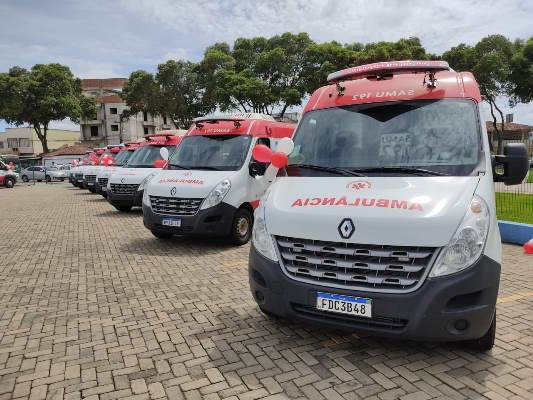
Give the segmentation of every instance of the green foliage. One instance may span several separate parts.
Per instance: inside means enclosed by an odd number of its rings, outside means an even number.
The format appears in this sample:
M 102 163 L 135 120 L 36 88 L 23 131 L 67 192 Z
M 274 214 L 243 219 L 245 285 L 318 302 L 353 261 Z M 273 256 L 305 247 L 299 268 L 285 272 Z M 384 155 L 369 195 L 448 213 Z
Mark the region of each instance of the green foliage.
M 30 71 L 19 67 L 13 67 L 6 73 L 0 73 L 0 118 L 5 120 L 9 123 L 20 125 L 27 123 L 32 125 L 42 144 L 44 152 L 48 152 L 47 135 L 49 122 L 68 118 L 77 123 L 84 112 L 90 111 L 91 102 L 84 99 L 81 93 L 81 79 L 75 78 L 68 67 L 55 63 L 53 64 L 35 64 Z
M 132 73 L 124 87 L 121 95 L 126 102 L 130 109 L 123 116 L 133 115 L 139 112 L 147 112 L 153 115 L 160 115 L 171 119 L 176 128 L 188 128 L 194 118 L 210 112 L 214 107 L 213 102 L 207 100 L 203 83 L 199 75 L 197 65 L 187 61 L 178 61 L 170 60 L 158 66 L 158 72 L 154 75 L 141 70 Z

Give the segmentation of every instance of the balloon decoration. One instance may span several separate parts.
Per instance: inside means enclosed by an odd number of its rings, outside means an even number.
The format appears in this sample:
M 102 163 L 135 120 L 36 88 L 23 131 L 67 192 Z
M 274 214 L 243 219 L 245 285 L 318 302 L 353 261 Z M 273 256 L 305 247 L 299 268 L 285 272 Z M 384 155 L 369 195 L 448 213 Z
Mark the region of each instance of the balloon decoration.
M 15 170 L 15 166 L 13 162 L 11 160 L 8 164 L 8 168 L 11 170 Z
M 153 164 L 155 168 L 164 168 L 166 166 L 167 162 L 166 160 L 160 159 L 159 160 L 155 160 Z
M 100 160 L 100 164 L 105 166 L 109 166 L 113 164 L 115 161 L 114 157 L 107 155 L 101 158 L 103 159 Z
M 529 254 L 533 254 L 533 239 L 530 239 L 530 240 L 523 245 L 523 246 L 525 253 Z
M 291 138 L 283 138 L 278 141 L 277 148 L 275 152 L 265 145 L 256 145 L 253 149 L 252 154 L 254 159 L 259 162 L 267 163 L 271 163 L 263 176 L 266 181 L 271 182 L 274 180 L 277 175 L 279 169 L 284 168 L 288 165 L 288 155 L 293 151 L 294 144 Z

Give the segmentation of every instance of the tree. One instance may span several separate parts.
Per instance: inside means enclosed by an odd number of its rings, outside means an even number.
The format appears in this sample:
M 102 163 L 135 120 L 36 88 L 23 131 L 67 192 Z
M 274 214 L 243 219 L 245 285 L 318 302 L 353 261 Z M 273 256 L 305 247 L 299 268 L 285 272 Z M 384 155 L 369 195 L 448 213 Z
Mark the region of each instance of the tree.
M 68 67 L 58 64 L 35 64 L 30 71 L 20 67 L 13 67 L 6 73 L 0 73 L 0 117 L 8 122 L 19 126 L 25 123 L 30 124 L 33 128 L 42 145 L 44 154 L 49 152 L 47 137 L 50 122 L 62 120 L 68 118 L 74 122 L 79 122 L 80 118 L 96 113 L 94 101 L 82 96 L 81 79 L 75 78 Z
M 510 79 L 510 61 L 513 55 L 513 45 L 508 39 L 501 35 L 490 35 L 480 40 L 476 45 L 472 47 L 465 44 L 461 44 L 442 54 L 442 58 L 448 62 L 453 69 L 473 72 L 480 89 L 481 94 L 484 100 L 489 104 L 493 121 L 493 126 L 496 133 L 497 141 L 497 153 L 500 154 L 502 150 L 503 140 L 502 134 L 505 128 L 505 124 L 503 112 L 496 103 L 496 99 L 500 96 L 504 96 L 509 94 L 511 90 Z M 498 115 L 500 120 L 500 124 L 498 124 Z
M 511 59 L 510 66 L 510 74 L 509 78 L 510 82 L 510 89 L 509 93 L 510 99 L 510 105 L 513 106 L 519 103 L 527 103 L 533 101 L 533 37 L 524 43 L 520 41 L 515 42 L 515 51 Z
M 133 72 L 124 86 L 121 96 L 126 102 L 129 108 L 124 114 L 131 115 L 141 112 L 147 112 L 153 115 L 159 115 L 170 119 L 176 128 L 188 128 L 194 118 L 200 116 L 213 110 L 214 104 L 205 97 L 205 89 L 198 74 L 196 64 L 186 61 L 170 60 L 158 66 L 158 72 L 154 75 L 142 70 Z

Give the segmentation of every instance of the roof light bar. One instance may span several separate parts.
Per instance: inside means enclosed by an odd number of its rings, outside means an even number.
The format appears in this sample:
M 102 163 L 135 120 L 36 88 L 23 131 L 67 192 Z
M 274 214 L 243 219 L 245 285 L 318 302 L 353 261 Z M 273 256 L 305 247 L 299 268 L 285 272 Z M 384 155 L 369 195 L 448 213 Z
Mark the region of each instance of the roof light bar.
M 409 60 L 407 61 L 379 62 L 345 69 L 329 74 L 327 80 L 329 84 L 336 83 L 343 81 L 371 75 L 381 75 L 398 71 L 410 71 L 429 72 L 434 73 L 438 71 L 449 71 L 451 69 L 446 61 L 413 61 Z

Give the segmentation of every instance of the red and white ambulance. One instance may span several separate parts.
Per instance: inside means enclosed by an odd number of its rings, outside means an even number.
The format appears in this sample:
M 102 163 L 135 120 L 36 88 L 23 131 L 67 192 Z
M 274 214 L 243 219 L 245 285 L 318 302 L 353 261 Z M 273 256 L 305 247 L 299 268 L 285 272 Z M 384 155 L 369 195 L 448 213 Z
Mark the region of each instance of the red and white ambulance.
M 97 190 L 96 185 L 97 183 L 96 178 L 99 172 L 104 168 L 111 165 L 114 162 L 115 158 L 120 152 L 123 146 L 122 144 L 116 146 L 112 145 L 107 146 L 103 152 L 97 152 L 97 154 L 100 153 L 94 161 L 94 165 L 85 167 L 83 170 L 83 187 L 93 193 L 96 193 Z
M 94 165 L 95 159 L 97 158 L 95 150 L 88 150 L 85 154 L 81 161 L 78 163 L 73 164 L 73 166 L 70 170 L 69 175 L 69 182 L 74 186 L 79 188 L 83 188 L 83 172 L 85 168 L 90 165 Z
M 234 244 L 245 244 L 250 238 L 253 221 L 253 210 L 256 206 L 267 185 L 263 178 L 266 168 L 266 164 L 255 162 L 252 158 L 252 149 L 258 143 L 275 149 L 281 139 L 291 138 L 295 125 L 275 121 L 270 115 L 250 114 L 213 115 L 195 119 L 194 123 L 185 136 L 177 151 L 170 157 L 168 167 L 145 181 L 143 204 L 144 225 L 158 238 L 167 238 L 173 235 L 209 235 L 230 237 Z
M 95 192 L 107 198 L 107 184 L 110 176 L 114 173 L 119 169 L 125 166 L 135 150 L 141 145 L 142 141 L 135 141 L 133 142 L 126 142 L 115 157 L 109 162 L 105 162 L 102 168 L 99 169 L 96 177 Z
M 472 73 L 452 71 L 444 61 L 401 61 L 372 64 L 351 68 L 331 74 L 327 86 L 318 89 L 309 99 L 294 136 L 294 146 L 284 171 L 267 190 L 256 212 L 249 266 L 249 279 L 252 293 L 258 305 L 265 313 L 343 329 L 399 338 L 440 341 L 462 341 L 480 351 L 493 347 L 496 325 L 496 307 L 501 267 L 501 242 L 496 218 L 494 180 L 516 185 L 521 182 L 528 170 L 527 151 L 522 144 L 507 144 L 501 156 L 491 157 L 484 119 L 480 112 L 480 91 Z M 503 165 L 504 174 L 494 172 L 494 164 Z
M 128 211 L 134 206 L 141 206 L 141 202 L 143 193 L 143 183 L 147 177 L 151 176 L 165 166 L 169 156 L 173 154 L 183 137 L 174 134 L 160 133 L 145 135 L 145 140 L 134 152 L 131 156 L 126 166 L 113 174 L 109 177 L 107 187 L 107 199 L 118 211 Z

